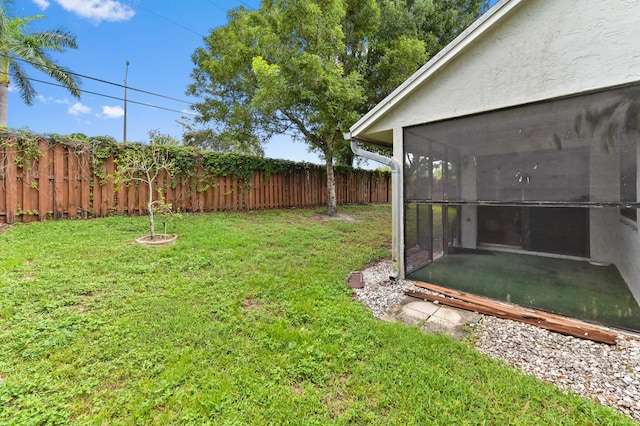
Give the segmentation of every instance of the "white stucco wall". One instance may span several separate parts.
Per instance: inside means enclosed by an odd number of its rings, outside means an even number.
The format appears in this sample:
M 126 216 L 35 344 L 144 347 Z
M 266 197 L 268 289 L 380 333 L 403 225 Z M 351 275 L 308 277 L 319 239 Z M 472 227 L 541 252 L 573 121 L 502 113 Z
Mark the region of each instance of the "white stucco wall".
M 404 210 L 403 195 L 395 192 L 403 192 L 403 172 L 393 174 L 392 178 L 397 180 L 393 182 L 392 207 L 392 258 L 400 278 L 405 278 L 405 268 L 404 255 L 405 251 L 404 228 L 405 221 L 404 214 Z M 393 155 L 398 164 L 403 165 L 404 161 L 403 140 L 403 129 L 398 127 L 393 130 Z
M 387 110 L 373 122 L 362 121 L 353 136 L 362 137 L 384 135 L 386 130 L 511 106 L 640 80 L 640 1 L 612 0 L 606 2 L 578 0 L 521 0 L 512 2 L 517 5 L 498 21 L 485 30 L 456 57 L 447 61 L 447 55 L 421 73 L 431 74 L 421 86 L 399 100 L 389 100 Z

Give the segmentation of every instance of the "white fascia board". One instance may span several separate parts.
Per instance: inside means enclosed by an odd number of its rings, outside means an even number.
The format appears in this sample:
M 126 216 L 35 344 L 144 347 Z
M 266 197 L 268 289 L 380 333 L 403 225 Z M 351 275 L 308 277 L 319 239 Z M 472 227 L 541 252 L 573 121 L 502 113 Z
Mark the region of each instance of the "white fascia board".
M 420 86 L 432 75 L 456 57 L 492 26 L 525 0 L 500 0 L 450 43 L 423 66 L 353 125 L 350 128 L 350 133 L 356 138 L 386 113 L 392 109 L 416 88 Z

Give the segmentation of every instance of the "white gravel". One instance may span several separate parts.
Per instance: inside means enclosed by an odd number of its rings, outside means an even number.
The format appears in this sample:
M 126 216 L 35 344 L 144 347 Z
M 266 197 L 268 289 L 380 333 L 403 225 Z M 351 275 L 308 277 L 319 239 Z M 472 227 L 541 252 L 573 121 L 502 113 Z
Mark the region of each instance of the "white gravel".
M 477 349 L 482 353 L 558 386 L 563 389 L 568 389 L 584 397 L 593 399 L 602 404 L 613 407 L 635 420 L 640 420 L 640 335 L 619 331 L 616 345 L 603 344 L 551 332 L 534 326 L 484 315 L 479 323 L 473 326 L 473 340 Z M 406 290 L 427 291 L 417 287 L 409 280 L 390 280 L 394 268 L 386 262 L 379 262 L 363 271 L 364 288 L 354 289 L 357 299 L 366 304 L 377 318 L 381 318 L 404 299 Z

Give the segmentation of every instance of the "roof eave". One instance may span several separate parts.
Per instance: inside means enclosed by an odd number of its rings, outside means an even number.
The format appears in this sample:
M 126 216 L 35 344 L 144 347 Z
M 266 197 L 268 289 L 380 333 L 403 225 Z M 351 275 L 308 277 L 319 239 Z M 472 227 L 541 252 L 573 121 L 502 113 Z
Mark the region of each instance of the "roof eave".
M 527 0 L 500 0 L 450 43 L 410 77 L 354 124 L 350 128 L 350 132 L 353 136 L 357 137 L 393 108 L 406 96 L 441 68 L 456 57 L 504 16 L 520 4 Z

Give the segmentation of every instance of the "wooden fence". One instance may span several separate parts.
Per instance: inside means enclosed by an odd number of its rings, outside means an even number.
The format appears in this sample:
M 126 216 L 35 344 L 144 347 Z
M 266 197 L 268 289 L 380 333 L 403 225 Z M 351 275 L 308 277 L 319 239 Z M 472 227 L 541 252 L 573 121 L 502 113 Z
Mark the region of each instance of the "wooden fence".
M 101 217 L 118 214 L 136 215 L 145 213 L 148 188 L 136 182 L 125 184 L 115 184 L 113 177 L 116 165 L 113 157 L 109 157 L 99 167 L 104 170 L 94 170 L 89 153 L 79 153 L 73 148 L 63 144 L 52 144 L 45 140 L 38 142 L 43 156 L 20 168 L 16 163 L 19 154 L 15 147 L 8 144 L 0 145 L 0 223 L 27 222 L 52 219 Z M 268 176 L 262 171 L 255 172 L 247 184 L 232 177 L 217 176 L 212 179 L 201 179 L 203 170 L 197 170 L 193 177 L 160 175 L 155 184 L 154 192 L 161 191 L 166 203 L 171 203 L 174 209 L 184 212 L 205 212 L 310 207 L 326 204 L 326 173 L 322 167 L 297 169 L 286 173 L 275 173 Z M 391 201 L 391 177 L 387 174 L 359 170 L 354 172 L 336 173 L 337 204 L 354 204 L 387 203 Z

